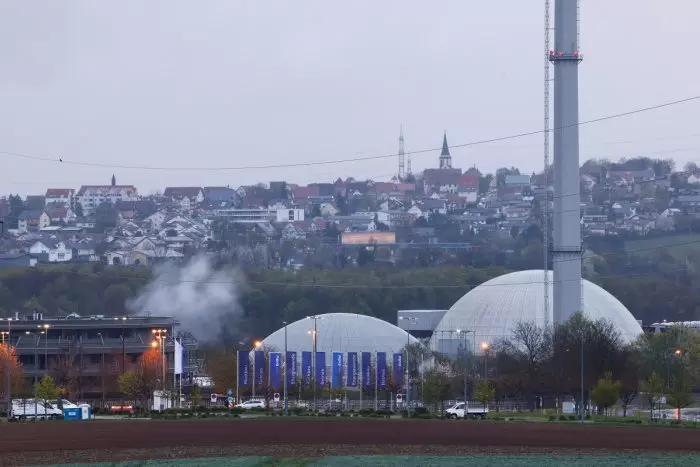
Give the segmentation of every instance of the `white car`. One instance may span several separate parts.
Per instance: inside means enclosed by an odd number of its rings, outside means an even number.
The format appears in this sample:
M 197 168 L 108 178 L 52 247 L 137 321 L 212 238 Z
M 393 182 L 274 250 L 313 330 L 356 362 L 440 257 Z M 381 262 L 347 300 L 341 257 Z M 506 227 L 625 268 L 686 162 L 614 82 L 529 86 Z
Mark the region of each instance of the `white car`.
M 265 404 L 264 400 L 254 399 L 253 400 L 249 400 L 242 403 L 236 405 L 235 407 L 245 409 L 261 408 L 265 408 Z

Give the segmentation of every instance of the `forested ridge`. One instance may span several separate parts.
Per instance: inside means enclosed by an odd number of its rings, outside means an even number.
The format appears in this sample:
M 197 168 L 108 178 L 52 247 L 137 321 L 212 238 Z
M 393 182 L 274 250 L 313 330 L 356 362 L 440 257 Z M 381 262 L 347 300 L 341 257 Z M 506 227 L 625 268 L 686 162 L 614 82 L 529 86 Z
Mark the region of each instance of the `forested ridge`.
M 246 283 L 241 284 L 239 304 L 242 316 L 236 316 L 236 327 L 240 333 L 249 336 L 263 336 L 279 327 L 281 322 L 299 319 L 312 314 L 335 312 L 347 312 L 371 315 L 394 323 L 398 309 L 446 309 L 472 288 L 494 277 L 510 271 L 499 267 L 479 268 L 459 266 L 440 266 L 421 268 L 397 269 L 377 266 L 370 268 L 320 270 L 308 269 L 291 272 L 256 269 L 245 271 Z M 151 279 L 151 270 L 138 268 L 86 264 L 82 265 L 54 265 L 23 269 L 0 270 L 0 315 L 11 316 L 16 311 L 43 311 L 51 316 L 76 312 L 84 316 L 99 314 L 116 315 L 128 313 L 124 302 L 136 295 Z M 700 290 L 691 276 L 675 272 L 665 275 L 655 274 L 622 274 L 591 277 L 594 281 L 614 295 L 645 323 L 663 320 L 692 320 L 700 317 Z M 167 310 L 152 310 L 153 314 L 167 314 Z

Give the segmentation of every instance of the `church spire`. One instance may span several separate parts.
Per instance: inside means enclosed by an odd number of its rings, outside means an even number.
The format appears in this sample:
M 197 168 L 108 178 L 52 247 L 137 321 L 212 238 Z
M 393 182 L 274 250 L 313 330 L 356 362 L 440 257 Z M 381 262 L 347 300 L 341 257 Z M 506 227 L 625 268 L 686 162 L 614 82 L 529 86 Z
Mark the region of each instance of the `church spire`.
M 111 186 L 116 186 L 116 178 L 114 174 L 113 173 L 111 180 Z
M 446 136 L 446 131 L 443 137 L 443 142 L 441 154 L 439 160 L 439 169 L 449 169 L 452 167 L 451 160 L 451 156 L 450 154 Z
M 446 137 L 446 132 L 444 133 L 443 142 L 441 156 L 450 156 L 449 148 Z

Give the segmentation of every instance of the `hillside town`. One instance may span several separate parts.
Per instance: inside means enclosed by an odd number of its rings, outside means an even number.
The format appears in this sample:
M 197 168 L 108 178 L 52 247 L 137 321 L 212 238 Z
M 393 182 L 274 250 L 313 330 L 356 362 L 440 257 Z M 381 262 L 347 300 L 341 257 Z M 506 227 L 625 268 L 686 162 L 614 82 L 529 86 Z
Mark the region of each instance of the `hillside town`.
M 436 168 L 384 182 L 349 178 L 300 186 L 283 180 L 246 186 L 193 186 L 165 187 L 161 194 L 142 195 L 136 186 L 119 184 L 114 174 L 108 184 L 82 185 L 78 189 L 50 187 L 41 195 L 3 197 L 0 201 L 0 219 L 4 234 L 0 248 L 0 266 L 30 266 L 38 263 L 103 262 L 110 265 L 150 266 L 163 261 L 178 261 L 200 250 L 231 255 L 241 263 L 272 268 L 293 269 L 311 265 L 322 267 L 358 265 L 369 259 L 380 261 L 395 262 L 408 251 L 470 251 L 484 245 L 498 245 L 506 251 L 522 234 L 541 238 L 544 218 L 553 205 L 552 183 L 544 173 L 523 174 L 516 168 L 501 168 L 494 175 L 481 173 L 477 167 L 454 168 L 446 134 Z M 584 238 L 614 236 L 638 237 L 684 232 L 700 232 L 700 170 L 691 163 L 680 171 L 673 171 L 673 162 L 639 158 L 617 163 L 589 160 L 581 168 L 581 225 Z

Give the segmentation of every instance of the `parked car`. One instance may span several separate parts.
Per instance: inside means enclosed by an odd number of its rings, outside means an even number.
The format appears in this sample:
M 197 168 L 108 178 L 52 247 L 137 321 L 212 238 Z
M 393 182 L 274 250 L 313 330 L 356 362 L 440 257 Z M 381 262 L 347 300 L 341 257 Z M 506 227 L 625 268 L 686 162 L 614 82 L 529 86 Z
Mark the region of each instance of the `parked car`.
M 256 399 L 252 399 L 254 400 L 249 400 L 242 403 L 236 405 L 235 407 L 246 409 L 261 408 L 265 408 L 265 404 L 264 400 Z

